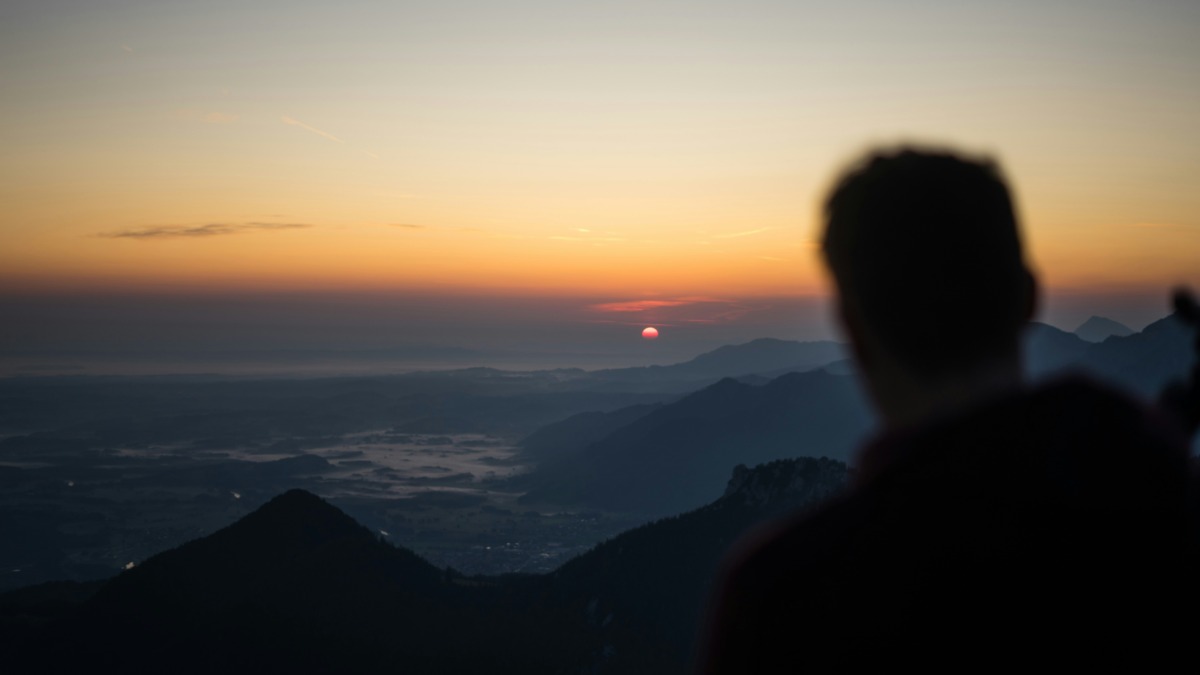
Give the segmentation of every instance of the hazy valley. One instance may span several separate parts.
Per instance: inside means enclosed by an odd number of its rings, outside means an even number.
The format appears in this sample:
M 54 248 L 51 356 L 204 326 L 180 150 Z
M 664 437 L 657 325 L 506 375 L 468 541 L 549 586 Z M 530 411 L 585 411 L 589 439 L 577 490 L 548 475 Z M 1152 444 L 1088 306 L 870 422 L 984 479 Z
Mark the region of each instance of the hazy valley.
M 203 604 L 193 583 L 213 585 L 212 605 L 200 612 L 198 640 L 221 630 L 218 619 L 231 609 L 217 594 L 250 594 L 266 613 L 348 611 L 340 592 L 321 590 L 330 575 L 354 575 L 365 567 L 399 570 L 357 580 L 352 593 L 367 608 L 338 639 L 360 648 L 386 627 L 398 629 L 421 618 L 373 597 L 380 583 L 436 614 L 448 637 L 427 638 L 435 645 L 474 645 L 459 667 L 483 664 L 490 648 L 511 656 L 511 673 L 532 667 L 524 659 L 530 638 L 499 627 L 518 613 L 525 628 L 560 637 L 562 663 L 607 664 L 613 672 L 666 672 L 683 667 L 709 582 L 722 553 L 747 527 L 834 494 L 852 469 L 854 448 L 873 428 L 868 406 L 838 344 L 760 340 L 720 349 L 676 365 L 627 369 L 513 372 L 481 368 L 384 376 L 310 379 L 236 379 L 216 377 L 47 377 L 0 379 L 0 535 L 5 539 L 0 590 L 47 582 L 102 580 L 130 567 L 95 595 L 98 585 L 36 587 L 3 595 L 0 614 L 13 630 L 8 646 L 62 632 L 74 639 L 117 616 L 149 610 L 160 594 L 183 593 L 178 602 Z M 1171 318 L 1135 334 L 1092 342 L 1048 326 L 1034 324 L 1026 336 L 1031 376 L 1042 377 L 1077 368 L 1148 397 L 1191 365 L 1190 333 Z M 305 529 L 304 519 L 345 519 L 310 495 L 317 495 L 364 526 L 338 524 L 332 537 L 358 543 L 302 569 L 262 543 L 272 530 Z M 433 646 L 392 645 L 359 663 L 366 669 L 392 657 L 434 663 Z M 280 609 L 289 582 L 314 588 L 313 605 Z M 316 534 L 285 538 L 279 546 L 331 546 Z M 289 622 L 289 643 L 301 642 L 310 629 Z M 218 561 L 230 556 L 248 561 L 245 573 Z M 240 627 L 266 641 L 280 639 L 246 623 Z M 251 589 L 276 572 L 266 591 Z

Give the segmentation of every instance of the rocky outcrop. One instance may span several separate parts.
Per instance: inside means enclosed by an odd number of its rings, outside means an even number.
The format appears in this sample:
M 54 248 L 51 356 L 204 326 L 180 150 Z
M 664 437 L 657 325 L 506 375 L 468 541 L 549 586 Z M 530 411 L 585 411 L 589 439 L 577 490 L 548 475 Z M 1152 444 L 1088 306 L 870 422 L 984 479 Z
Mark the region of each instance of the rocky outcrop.
M 847 464 L 827 458 L 800 457 L 800 458 L 772 461 L 752 468 L 742 465 L 735 466 L 722 499 L 736 502 L 744 506 L 774 512 L 796 509 L 824 500 L 841 490 L 847 481 L 849 472 Z

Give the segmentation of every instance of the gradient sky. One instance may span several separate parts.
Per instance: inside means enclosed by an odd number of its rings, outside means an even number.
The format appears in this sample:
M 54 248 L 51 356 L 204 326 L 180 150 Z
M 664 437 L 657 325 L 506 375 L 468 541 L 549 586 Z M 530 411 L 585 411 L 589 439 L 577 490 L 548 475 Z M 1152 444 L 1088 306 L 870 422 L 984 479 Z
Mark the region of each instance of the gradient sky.
M 1186 1 L 634 2 L 225 2 L 11 0 L 0 6 L 0 307 L 19 320 L 0 330 L 0 349 L 23 350 L 69 343 L 81 349 L 96 331 L 107 346 L 198 332 L 221 344 L 361 346 L 380 342 L 482 346 L 490 331 L 516 344 L 589 343 L 589 326 L 621 326 L 610 338 L 635 343 L 642 323 L 666 324 L 660 344 L 684 334 L 695 347 L 765 335 L 806 338 L 830 336 L 822 305 L 827 289 L 814 247 L 819 200 L 840 167 L 870 145 L 908 140 L 945 143 L 998 157 L 1014 184 L 1033 261 L 1047 289 L 1044 318 L 1070 329 L 1091 314 L 1105 314 L 1137 328 L 1165 313 L 1167 288 L 1200 281 L 1200 3 Z M 365 339 L 379 313 L 394 314 L 395 327 Z

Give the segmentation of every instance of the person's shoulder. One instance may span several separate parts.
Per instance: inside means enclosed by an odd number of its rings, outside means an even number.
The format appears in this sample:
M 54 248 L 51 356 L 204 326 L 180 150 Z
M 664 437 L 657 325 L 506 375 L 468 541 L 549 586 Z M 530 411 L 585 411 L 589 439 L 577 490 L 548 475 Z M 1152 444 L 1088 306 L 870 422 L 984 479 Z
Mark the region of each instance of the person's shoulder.
M 722 577 L 730 587 L 748 595 L 773 595 L 788 585 L 787 580 L 801 579 L 809 574 L 822 574 L 828 567 L 836 567 L 849 531 L 861 526 L 867 519 L 866 499 L 858 491 L 850 490 L 832 498 L 815 509 L 759 526 L 743 536 L 725 558 Z
M 1046 382 L 1030 390 L 1027 396 L 1025 423 L 1026 431 L 1044 434 L 1046 444 L 1065 452 L 1086 452 L 1090 460 L 1134 458 L 1144 462 L 1156 458 L 1175 466 L 1175 470 L 1182 471 L 1187 460 L 1188 443 L 1181 427 L 1155 407 L 1149 405 L 1124 391 L 1081 375 L 1071 375 Z
M 726 557 L 715 586 L 699 654 L 700 672 L 708 674 L 788 672 L 800 666 L 813 667 L 821 661 L 820 652 L 808 652 L 802 657 L 790 647 L 801 637 L 818 645 L 844 639 L 844 621 L 835 618 L 850 580 L 839 560 L 847 534 L 862 520 L 860 500 L 851 493 L 843 493 L 810 512 L 760 526 L 742 537 Z
M 1094 415 L 1098 413 L 1106 414 L 1105 421 L 1134 421 L 1138 424 L 1156 426 L 1168 422 L 1158 411 L 1126 391 L 1081 373 L 1069 373 L 1061 376 L 1043 381 L 1027 389 L 1024 394 L 1027 407 L 1033 410 L 1043 410 L 1057 415 L 1076 413 Z

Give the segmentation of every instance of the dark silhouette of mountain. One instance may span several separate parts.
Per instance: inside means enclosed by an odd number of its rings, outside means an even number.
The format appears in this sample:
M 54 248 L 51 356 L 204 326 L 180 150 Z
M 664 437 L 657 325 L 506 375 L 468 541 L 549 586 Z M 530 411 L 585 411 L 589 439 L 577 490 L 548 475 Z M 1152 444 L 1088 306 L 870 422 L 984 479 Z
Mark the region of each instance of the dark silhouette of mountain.
M 228 528 L 157 556 L 107 582 L 98 592 L 81 584 L 46 584 L 0 596 L 0 625 L 12 628 L 0 642 L 10 672 L 59 672 L 83 668 L 113 672 L 454 672 L 555 673 L 564 672 L 683 673 L 712 578 L 729 544 L 756 523 L 819 501 L 842 487 L 846 466 L 828 459 L 801 459 L 736 469 L 723 497 L 702 509 L 635 529 L 602 544 L 550 575 L 464 578 L 450 570 L 439 571 L 410 552 L 381 541 L 336 508 L 309 493 L 293 489 Z
M 67 657 L 75 662 L 116 662 L 123 668 L 152 669 L 156 663 L 196 673 L 219 669 L 221 663 L 254 658 L 253 641 L 277 645 L 281 662 L 301 666 L 313 653 L 300 638 L 317 639 L 303 623 L 318 608 L 338 613 L 354 610 L 355 601 L 379 595 L 410 604 L 417 593 L 438 592 L 442 574 L 414 554 L 381 542 L 345 514 L 309 493 L 296 490 L 284 493 L 236 523 L 212 535 L 158 555 L 111 580 L 74 616 L 54 630 L 77 646 Z M 177 660 L 189 652 L 193 654 L 182 664 Z M 271 660 L 256 664 L 267 668 Z
M 724 346 L 713 351 L 702 354 L 689 361 L 666 368 L 710 376 L 723 376 L 758 373 L 785 367 L 801 367 L 814 368 L 845 357 L 845 346 L 841 343 L 829 341 L 799 342 L 765 338 L 760 338 L 744 344 Z
M 681 515 L 665 518 L 623 533 L 570 561 L 553 574 L 552 599 L 582 609 L 611 647 L 604 672 L 680 673 L 694 651 L 696 634 L 719 564 L 732 544 L 756 525 L 816 505 L 842 489 L 848 476 L 846 464 L 822 457 L 778 460 L 751 468 L 736 466 L 722 496 L 706 506 Z
M 1086 357 L 1086 367 L 1101 377 L 1120 384 L 1147 398 L 1155 398 L 1170 381 L 1183 377 L 1197 360 L 1194 346 L 1197 330 L 1173 314 L 1148 325 L 1140 332 L 1123 337 L 1114 336 L 1089 347 Z
M 1053 326 L 1037 322 L 1029 322 L 1022 336 L 1026 372 L 1033 377 L 1039 377 L 1071 367 L 1078 367 L 1083 364 L 1085 355 L 1090 345 L 1075 334 L 1066 332 Z
M 845 345 L 831 341 L 796 342 L 767 338 L 760 338 L 744 344 L 724 346 L 680 364 L 601 370 L 588 374 L 588 381 L 601 390 L 686 392 L 705 386 L 723 378 L 769 373 L 774 375 L 811 370 L 846 357 Z
M 610 416 L 580 416 L 536 436 L 542 464 L 535 472 L 520 479 L 527 503 L 565 504 L 659 515 L 677 512 L 702 504 L 732 464 L 761 462 L 800 455 L 823 455 L 845 460 L 869 426 L 869 416 L 853 378 L 835 374 L 849 371 L 844 361 L 836 361 L 817 371 L 784 375 L 758 387 L 729 378 L 645 414 L 632 410 Z M 1169 381 L 1187 373 L 1195 356 L 1190 344 L 1195 332 L 1175 317 L 1167 317 L 1132 335 L 1093 343 L 1046 324 L 1031 323 L 1023 336 L 1027 371 L 1037 379 L 1076 369 L 1153 399 Z M 615 430 L 622 414 L 638 418 Z M 565 440 L 571 433 L 578 433 L 579 443 Z M 556 458 L 553 447 L 561 448 L 562 456 Z
M 562 461 L 549 460 L 524 480 L 526 503 L 569 504 L 659 516 L 684 511 L 701 505 L 724 484 L 730 466 L 798 456 L 826 456 L 845 460 L 871 421 L 854 379 L 815 371 L 785 375 L 757 388 L 728 378 L 643 416 L 588 446 L 583 452 Z
M 570 623 L 555 620 L 539 607 L 536 579 L 468 580 L 437 569 L 409 551 L 383 542 L 342 512 L 310 493 L 294 490 L 281 495 L 228 528 L 158 555 L 114 578 L 77 609 L 37 633 L 19 649 L 13 664 L 17 672 L 60 672 L 83 667 L 114 672 L 375 672 L 398 669 L 413 672 L 547 672 L 545 662 L 570 663 L 570 655 L 590 653 L 583 634 L 565 632 Z
M 1091 316 L 1073 332 L 1084 341 L 1094 343 L 1102 342 L 1110 336 L 1124 337 L 1133 334 L 1135 331 L 1120 323 L 1105 317 Z
M 1086 342 L 1078 336 L 1044 324 L 1032 323 L 1024 335 L 1027 372 L 1036 377 L 1043 377 L 1067 370 L 1080 371 L 1133 392 L 1148 400 L 1153 400 L 1170 381 L 1184 376 L 1196 358 L 1192 344 L 1197 331 L 1172 314 L 1149 325 L 1141 331 L 1124 337 L 1114 335 L 1098 343 Z

